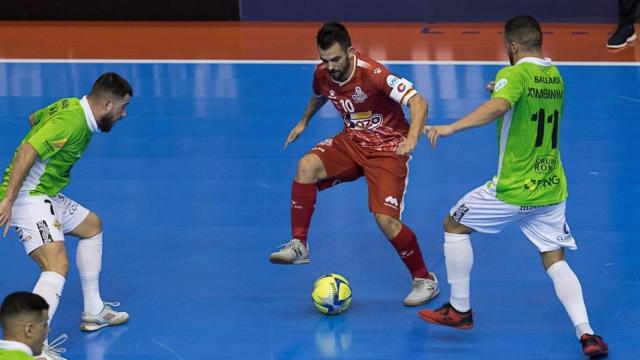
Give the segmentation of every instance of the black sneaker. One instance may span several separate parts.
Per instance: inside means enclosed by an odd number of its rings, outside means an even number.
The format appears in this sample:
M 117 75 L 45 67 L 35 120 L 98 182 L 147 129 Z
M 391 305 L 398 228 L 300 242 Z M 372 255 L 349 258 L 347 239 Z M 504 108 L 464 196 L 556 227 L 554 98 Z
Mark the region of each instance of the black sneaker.
M 607 43 L 607 47 L 612 49 L 616 49 L 625 47 L 629 42 L 635 41 L 637 37 L 635 33 L 634 25 L 629 25 L 627 26 L 619 26 L 609 39 Z
M 584 354 L 592 358 L 600 358 L 608 356 L 608 346 L 599 335 L 583 334 L 580 339 L 580 343 L 582 344 Z

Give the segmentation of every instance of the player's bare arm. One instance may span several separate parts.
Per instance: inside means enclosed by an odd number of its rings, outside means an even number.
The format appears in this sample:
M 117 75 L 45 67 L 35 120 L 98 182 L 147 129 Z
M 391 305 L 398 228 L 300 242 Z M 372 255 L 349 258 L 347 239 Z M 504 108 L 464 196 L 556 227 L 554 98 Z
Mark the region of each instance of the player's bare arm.
M 416 149 L 420 134 L 425 124 L 428 111 L 428 103 L 418 92 L 408 100 L 408 105 L 410 109 L 410 116 L 411 122 L 409 131 L 406 140 L 399 144 L 395 154 L 402 155 L 406 155 L 412 153 Z
M 16 155 L 10 175 L 5 197 L 0 204 L 0 229 L 4 226 L 3 237 L 6 237 L 11 222 L 12 208 L 13 204 L 17 198 L 18 192 L 35 161 L 35 160 L 38 155 L 34 147 L 26 141 L 25 143 L 21 145 Z
M 506 113 L 510 108 L 510 104 L 507 100 L 500 98 L 495 98 L 488 101 L 461 119 L 451 124 L 435 126 L 427 126 L 424 128 L 428 130 L 428 137 L 431 144 L 435 149 L 438 138 L 449 136 L 456 132 L 469 128 L 481 126 L 490 122 Z
M 305 130 L 307 125 L 315 113 L 327 102 L 328 98 L 321 96 L 312 96 L 309 102 L 301 119 L 294 127 L 290 132 L 286 140 L 284 145 L 284 149 L 286 149 L 288 145 L 296 140 L 301 133 Z

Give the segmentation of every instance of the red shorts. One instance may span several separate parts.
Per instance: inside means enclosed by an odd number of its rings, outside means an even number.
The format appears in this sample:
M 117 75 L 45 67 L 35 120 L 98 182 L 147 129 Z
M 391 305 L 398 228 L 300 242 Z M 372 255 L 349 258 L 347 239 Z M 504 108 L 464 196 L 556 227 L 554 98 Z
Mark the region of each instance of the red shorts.
M 308 154 L 315 154 L 321 159 L 326 170 L 328 178 L 317 183 L 320 191 L 340 183 L 353 181 L 363 176 L 367 180 L 369 203 L 369 210 L 374 213 L 380 213 L 399 219 L 404 208 L 404 200 L 408 179 L 408 162 L 411 158 L 410 156 L 398 155 L 394 152 L 369 150 L 354 143 L 346 134 L 342 132 L 332 138 L 322 141 L 310 150 Z

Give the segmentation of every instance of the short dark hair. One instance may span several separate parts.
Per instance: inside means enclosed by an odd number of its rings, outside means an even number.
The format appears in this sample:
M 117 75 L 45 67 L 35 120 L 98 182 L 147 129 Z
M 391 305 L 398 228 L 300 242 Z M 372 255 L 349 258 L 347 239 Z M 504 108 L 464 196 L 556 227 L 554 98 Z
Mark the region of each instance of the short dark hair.
M 540 25 L 533 17 L 525 15 L 520 15 L 509 20 L 505 23 L 504 30 L 504 36 L 507 42 L 514 42 L 518 43 L 527 50 L 539 50 L 542 46 L 542 33 Z
M 322 27 L 317 34 L 317 45 L 321 50 L 326 50 L 332 46 L 335 42 L 339 43 L 342 48 L 346 51 L 348 49 L 352 46 L 350 36 L 345 26 L 338 22 L 326 22 Z
M 0 324 L 5 331 L 9 325 L 9 322 L 14 318 L 25 313 L 40 313 L 44 310 L 49 310 L 49 305 L 44 298 L 36 294 L 28 292 L 15 292 L 10 294 L 4 299 L 2 304 L 0 307 Z
M 118 74 L 113 72 L 108 72 L 101 75 L 94 83 L 89 94 L 92 96 L 104 97 L 108 95 L 113 95 L 119 98 L 124 98 L 126 95 L 133 96 L 133 91 L 131 86 L 128 81 Z

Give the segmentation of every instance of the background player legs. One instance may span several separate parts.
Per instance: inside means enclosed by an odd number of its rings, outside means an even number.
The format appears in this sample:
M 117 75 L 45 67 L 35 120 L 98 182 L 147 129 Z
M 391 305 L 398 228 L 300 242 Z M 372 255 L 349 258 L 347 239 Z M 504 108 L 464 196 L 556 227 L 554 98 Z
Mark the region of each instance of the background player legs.
M 84 311 L 91 314 L 97 314 L 101 312 L 104 306 L 99 289 L 99 275 L 101 270 L 102 258 L 102 231 L 100 219 L 95 213 L 90 212 L 84 220 L 75 228 L 69 233 L 79 238 L 79 241 L 76 252 L 76 262 L 82 286 L 84 306 Z
M 543 265 L 547 273 L 553 281 L 557 296 L 563 305 L 575 328 L 576 335 L 579 339 L 583 334 L 588 334 L 593 335 L 594 333 L 590 326 L 581 286 L 579 280 L 566 261 L 563 248 L 552 251 L 540 253 Z

